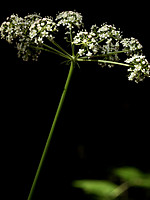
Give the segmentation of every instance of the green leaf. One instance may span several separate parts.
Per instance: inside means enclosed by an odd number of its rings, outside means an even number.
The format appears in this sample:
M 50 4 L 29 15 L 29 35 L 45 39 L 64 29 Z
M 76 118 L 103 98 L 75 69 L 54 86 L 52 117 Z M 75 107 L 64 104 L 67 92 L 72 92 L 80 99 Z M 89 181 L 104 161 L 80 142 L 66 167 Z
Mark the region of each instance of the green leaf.
M 130 186 L 142 187 L 146 188 L 150 188 L 150 174 L 143 173 L 143 172 L 136 168 L 132 167 L 121 167 L 123 168 L 118 168 L 114 170 L 114 174 L 116 175 L 124 181 L 129 182 L 127 183 L 131 185 Z
M 74 187 L 82 189 L 85 193 L 94 195 L 98 197 L 113 198 L 115 197 L 117 191 L 115 190 L 119 189 L 117 185 L 109 181 L 103 180 L 77 180 L 73 182 L 73 185 Z
M 141 178 L 143 174 L 142 173 L 141 171 L 133 167 L 121 167 L 123 168 L 118 168 L 114 170 L 114 174 L 121 178 L 122 179 L 126 181 L 132 182 L 134 180 L 138 178 Z
M 150 189 L 150 174 L 144 174 L 142 178 L 136 183 L 137 186 L 145 188 Z

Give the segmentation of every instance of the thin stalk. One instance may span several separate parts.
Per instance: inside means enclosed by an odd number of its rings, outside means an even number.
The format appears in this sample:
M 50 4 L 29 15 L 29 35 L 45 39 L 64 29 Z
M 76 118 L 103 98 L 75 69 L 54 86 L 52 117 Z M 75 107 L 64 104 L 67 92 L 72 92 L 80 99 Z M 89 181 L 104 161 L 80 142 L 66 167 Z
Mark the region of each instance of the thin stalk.
M 129 52 L 126 50 L 122 50 L 124 51 L 120 51 L 110 52 L 106 54 L 94 55 L 90 57 L 92 58 L 105 57 L 110 56 L 108 55 L 113 55 L 123 53 Z M 87 56 L 85 56 L 81 58 L 85 59 L 89 59 L 88 58 Z
M 67 55 L 52 47 L 43 43 L 43 47 L 44 46 L 49 49 L 53 51 L 59 55 L 68 59 L 70 59 L 70 56 Z
M 113 199 L 115 199 L 123 193 L 129 189 L 129 185 L 128 182 L 125 182 L 123 183 L 119 186 L 115 188 L 112 192 L 114 197 Z
M 31 200 L 32 198 L 32 196 L 36 186 L 40 172 L 42 168 L 46 155 L 48 151 L 48 149 L 50 145 L 51 140 L 56 124 L 57 121 L 65 98 L 68 88 L 73 72 L 74 67 L 74 63 L 75 62 L 71 61 L 71 64 L 67 79 L 62 94 L 57 110 L 54 118 L 50 132 L 45 146 L 44 149 L 42 156 L 37 169 L 34 180 L 32 184 L 32 186 L 27 200 Z
M 41 47 L 31 46 L 29 46 L 35 49 L 46 51 L 52 53 L 53 53 L 60 56 L 68 59 L 68 57 L 66 55 L 62 54 L 59 53 L 52 50 Z
M 74 47 L 72 35 L 72 28 L 71 26 L 70 33 L 70 39 L 72 52 L 72 56 L 76 56 L 74 54 Z
M 127 64 L 118 62 L 103 60 L 90 59 L 86 59 L 78 58 L 77 61 L 90 61 L 97 62 L 106 63 L 120 65 L 129 67 L 131 65 Z
M 54 45 L 67 55 L 71 58 L 71 55 L 58 44 L 53 40 L 50 40 Z

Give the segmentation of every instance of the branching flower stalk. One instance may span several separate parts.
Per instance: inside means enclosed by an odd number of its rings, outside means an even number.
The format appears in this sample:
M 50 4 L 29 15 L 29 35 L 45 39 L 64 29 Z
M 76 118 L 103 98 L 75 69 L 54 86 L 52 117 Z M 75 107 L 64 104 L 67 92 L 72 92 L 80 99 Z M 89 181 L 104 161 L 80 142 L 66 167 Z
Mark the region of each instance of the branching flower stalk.
M 41 159 L 27 200 L 31 200 L 39 175 L 45 159 L 56 124 L 67 92 L 74 68 L 79 65 L 78 62 L 97 62 L 102 67 L 108 66 L 110 68 L 116 65 L 127 67 L 128 75 L 128 80 L 137 82 L 143 81 L 146 77 L 150 77 L 150 65 L 147 60 L 142 51 L 142 46 L 136 38 L 123 38 L 122 32 L 113 25 L 103 24 L 99 27 L 93 24 L 88 32 L 84 27 L 82 14 L 74 11 L 65 11 L 57 14 L 55 19 L 49 16 L 42 18 L 40 14 L 30 14 L 22 18 L 14 14 L 7 18 L 1 25 L 0 30 L 1 38 L 6 40 L 9 44 L 14 44 L 17 50 L 18 57 L 21 57 L 24 61 L 28 61 L 30 59 L 34 61 L 38 61 L 38 58 L 42 51 L 53 53 L 64 58 L 66 63 L 71 66 L 70 67 L 68 75 L 56 113 Z M 57 41 L 57 34 L 63 30 L 65 31 L 64 36 L 65 41 L 70 44 L 71 50 L 69 51 L 60 46 Z M 122 53 L 126 58 L 122 63 L 121 58 Z

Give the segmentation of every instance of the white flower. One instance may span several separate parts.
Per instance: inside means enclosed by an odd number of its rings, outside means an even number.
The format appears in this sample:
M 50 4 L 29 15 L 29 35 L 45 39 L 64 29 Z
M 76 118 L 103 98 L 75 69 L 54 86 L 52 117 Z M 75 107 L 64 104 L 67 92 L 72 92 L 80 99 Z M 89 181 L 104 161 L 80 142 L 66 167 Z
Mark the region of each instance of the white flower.
M 140 66 L 142 65 L 134 65 L 135 68 L 134 71 L 140 71 L 142 67 Z
M 31 32 L 30 33 L 30 37 L 32 38 L 36 36 L 37 35 L 37 31 L 35 29 Z
M 73 44 L 79 44 L 80 42 L 80 38 L 75 38 L 73 42 Z
M 45 30 L 41 32 L 41 34 L 43 37 L 47 37 L 48 36 L 48 32 Z
M 83 42 L 83 44 L 86 44 L 87 43 L 87 39 L 84 39 Z
M 42 28 L 39 22 L 41 20 L 36 20 L 38 21 L 34 22 L 33 27 L 31 24 L 30 30 L 34 29 L 32 28 L 37 28 L 37 29 L 39 32 Z
M 90 50 L 91 49 L 92 49 L 96 46 L 92 43 L 91 43 L 88 45 Z
M 140 44 L 138 40 L 132 37 L 130 38 L 124 38 L 120 43 L 123 45 L 124 49 L 122 50 L 127 51 L 127 55 L 134 54 L 136 52 L 141 52 L 142 47 L 143 48 L 141 44 Z
M 42 37 L 38 37 L 38 42 L 43 43 L 43 38 Z
M 57 31 L 56 24 L 51 17 L 43 17 L 45 18 L 41 18 L 35 21 L 34 22 L 30 27 L 29 29 L 30 31 L 29 36 L 30 34 L 31 39 L 34 38 L 34 42 L 37 44 L 43 43 L 44 38 L 49 38 L 50 40 L 54 39 L 54 36 L 52 36 L 52 33 L 56 31 Z M 38 34 L 33 34 L 33 32 L 36 33 Z
M 39 55 L 41 51 L 36 49 L 34 49 L 31 51 L 30 45 L 34 40 L 32 39 L 36 36 L 37 32 L 38 31 L 34 30 L 34 24 L 33 26 L 34 21 L 40 19 L 38 18 L 42 18 L 40 16 L 36 14 L 31 14 L 33 15 L 28 15 L 23 18 L 18 16 L 19 15 L 12 15 L 6 19 L 6 22 L 3 22 L 1 26 L 1 36 L 2 38 L 7 40 L 9 43 L 13 43 L 16 45 L 18 52 L 18 57 L 21 57 L 24 61 L 28 61 L 29 58 L 32 58 L 33 60 L 37 60 L 38 56 Z M 30 34 L 29 32 L 29 27 L 32 26 L 32 30 Z
M 43 22 L 39 25 L 44 26 L 46 24 Z
M 92 50 L 94 54 L 98 53 L 98 49 L 99 48 L 95 47 L 93 48 L 92 49 Z
M 91 42 L 95 43 L 96 41 L 94 37 L 93 39 L 92 37 Z
M 78 53 L 80 56 L 84 55 L 84 51 L 86 50 L 83 49 L 79 49 Z
M 125 62 L 130 64 L 131 67 L 127 70 L 130 72 L 128 78 L 129 80 L 133 80 L 137 83 L 144 80 L 146 78 L 144 77 L 149 77 L 150 71 L 149 65 L 147 60 L 146 60 L 145 56 L 141 55 L 136 55 L 136 54 L 134 55 L 130 58 L 126 59 Z
M 89 50 L 88 53 L 85 55 L 89 57 L 93 55 L 92 54 Z
M 47 31 L 52 31 L 52 29 L 50 25 L 46 25 L 48 26 L 46 27 Z
M 56 16 L 57 26 L 58 26 L 62 25 L 67 27 L 69 29 L 75 28 L 73 27 L 75 26 L 79 28 L 82 26 L 83 26 L 82 18 L 83 18 L 81 14 L 77 12 L 69 11 L 64 11 L 60 13 Z
M 62 54 L 66 52 L 54 42 L 55 37 L 54 37 L 60 26 L 64 26 L 66 31 L 65 32 L 66 39 L 72 46 L 72 47 L 76 46 L 76 48 L 72 48 L 72 50 L 76 50 L 75 55 L 76 53 L 76 58 L 84 56 L 85 59 L 89 58 L 94 61 L 97 60 L 99 65 L 104 66 L 113 67 L 115 62 L 119 61 L 122 56 L 119 56 L 123 53 L 129 57 L 125 60 L 126 66 L 130 66 L 127 71 L 129 72 L 128 79 L 137 82 L 144 80 L 145 77 L 150 77 L 150 65 L 145 57 L 142 53 L 142 46 L 137 39 L 133 38 L 123 38 L 122 33 L 113 25 L 109 25 L 106 23 L 102 24 L 99 28 L 97 25 L 92 25 L 89 31 L 83 28 L 82 16 L 80 13 L 73 11 L 64 11 L 57 15 L 54 22 L 52 17 L 46 17 L 42 18 L 41 16 L 36 14 L 28 15 L 23 18 L 13 14 L 9 17 L 2 24 L 0 27 L 1 38 L 6 40 L 7 42 L 15 44 L 17 48 L 19 57 L 26 61 L 30 59 L 37 60 L 42 48 L 43 49 L 47 47 L 42 43 L 48 42 L 53 45 L 52 47 L 56 45 L 58 50 L 62 50 Z M 101 59 L 104 62 L 100 62 Z

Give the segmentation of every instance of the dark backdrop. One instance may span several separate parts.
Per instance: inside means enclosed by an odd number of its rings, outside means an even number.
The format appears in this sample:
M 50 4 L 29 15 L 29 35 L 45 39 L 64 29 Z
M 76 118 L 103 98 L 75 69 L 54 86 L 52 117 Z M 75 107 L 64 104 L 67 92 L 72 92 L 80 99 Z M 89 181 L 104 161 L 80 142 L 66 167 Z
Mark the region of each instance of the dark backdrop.
M 81 199 L 85 198 L 81 192 L 74 190 L 71 186 L 71 182 L 76 179 L 106 179 L 113 168 L 127 165 L 137 167 L 146 172 L 150 172 L 149 153 L 149 117 L 150 109 L 149 105 L 150 99 L 150 78 L 139 84 L 128 81 L 125 67 L 117 66 L 111 69 L 105 68 L 100 68 L 97 64 L 91 63 L 81 63 L 81 69 L 75 69 L 63 108 L 57 124 L 51 144 L 33 199 L 39 200 L 44 199 Z M 42 54 L 37 63 L 29 62 L 24 62 L 17 58 L 16 50 L 12 46 L 1 40 L 0 43 L 1 66 L 0 70 L 1 104 L 1 164 L 2 168 L 1 173 L 2 190 L 5 194 L 5 199 L 26 200 L 44 147 L 67 75 L 69 67 L 59 64 L 63 61 L 56 56 L 48 54 Z M 142 4 L 126 2 L 87 2 L 83 3 L 75 1 L 73 2 L 54 2 L 44 1 L 38 2 L 27 1 L 18 3 L 12 2 L 3 2 L 1 6 L 0 19 L 0 23 L 13 13 L 17 13 L 22 16 L 35 12 L 39 13 L 43 16 L 48 15 L 55 16 L 58 11 L 75 10 L 82 13 L 84 22 L 87 29 L 93 24 L 99 25 L 106 21 L 109 24 L 114 24 L 122 30 L 125 37 L 133 37 L 138 38 L 140 42 L 144 47 L 144 52 L 150 62 L 149 45 L 150 47 L 149 30 L 149 17 L 148 4 Z

